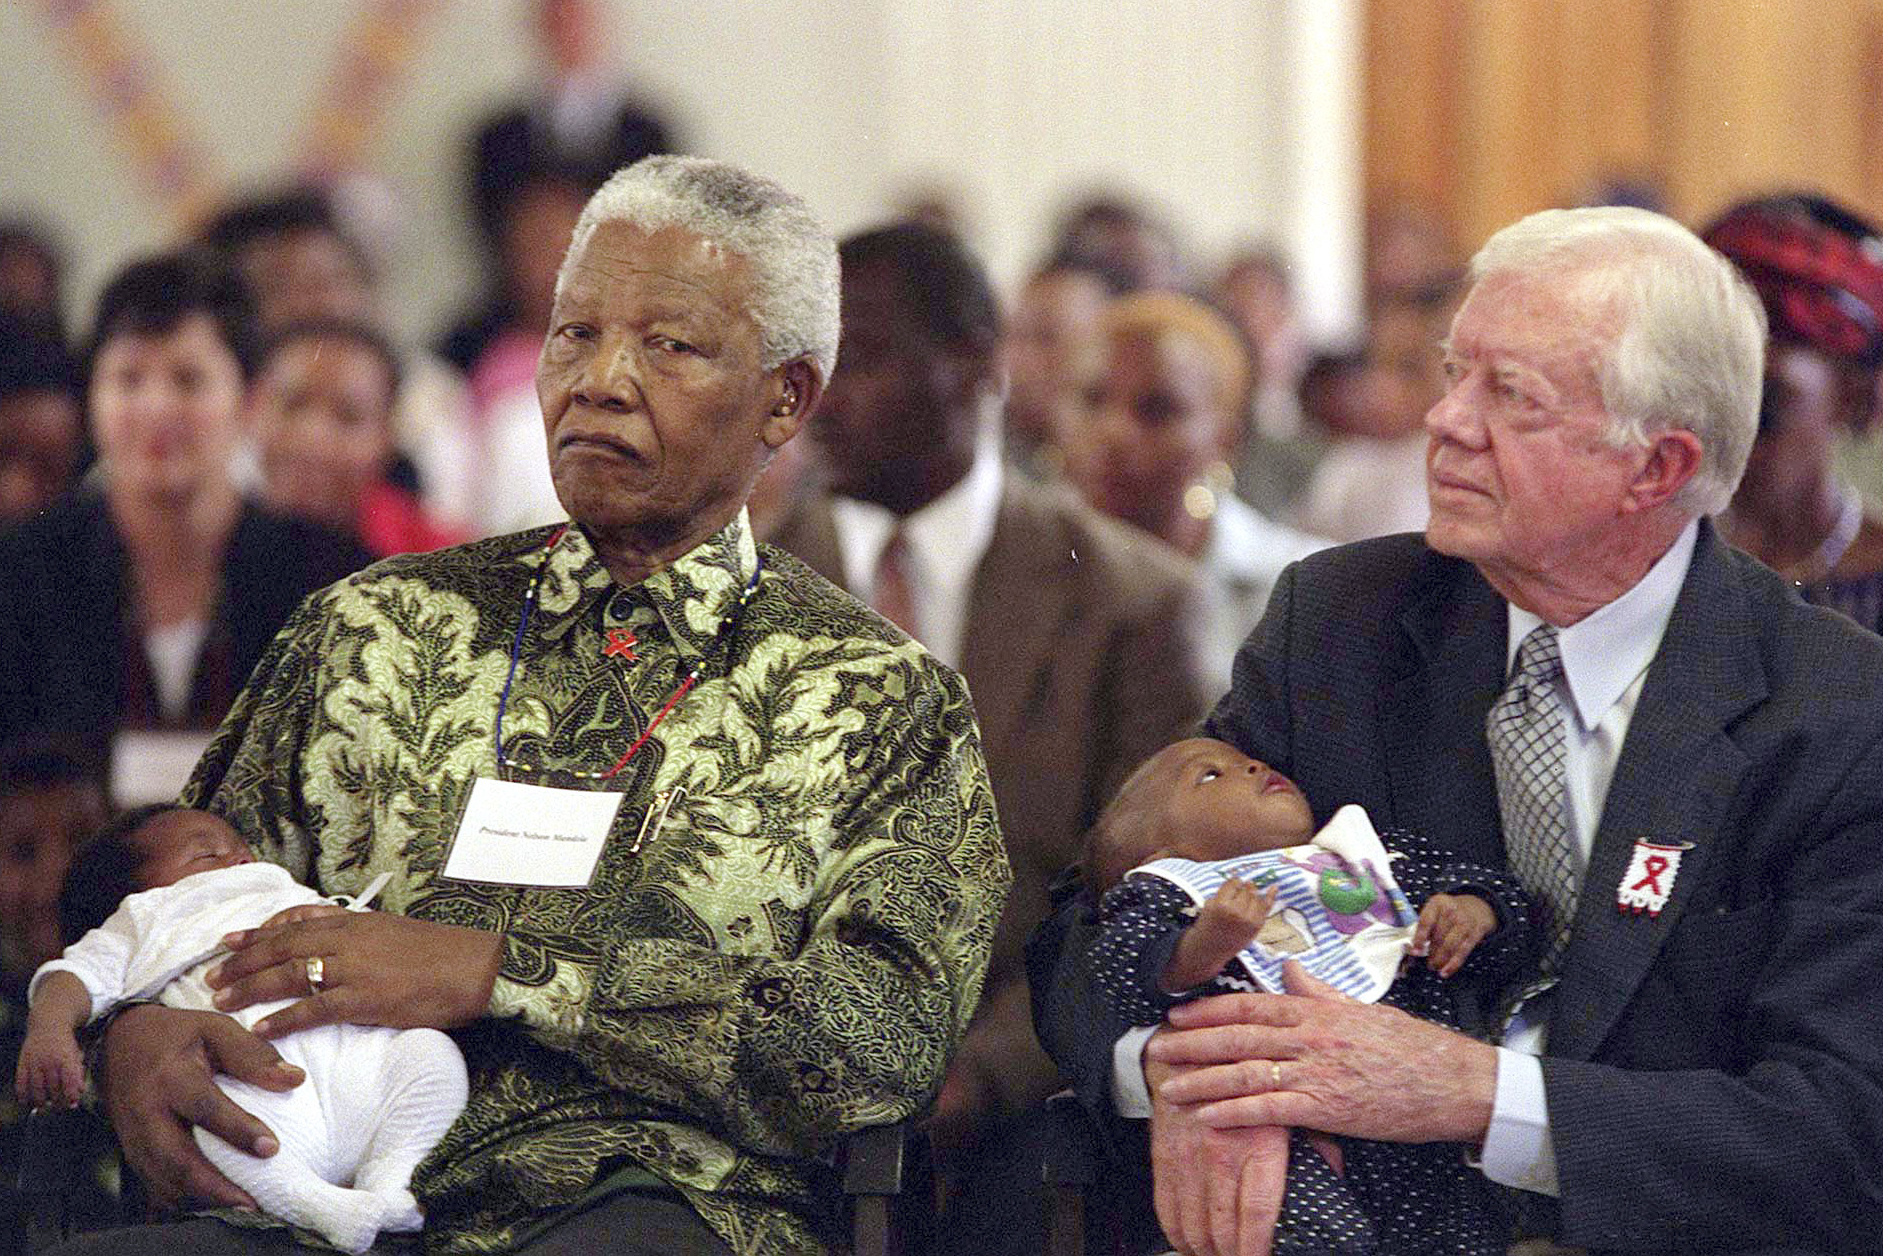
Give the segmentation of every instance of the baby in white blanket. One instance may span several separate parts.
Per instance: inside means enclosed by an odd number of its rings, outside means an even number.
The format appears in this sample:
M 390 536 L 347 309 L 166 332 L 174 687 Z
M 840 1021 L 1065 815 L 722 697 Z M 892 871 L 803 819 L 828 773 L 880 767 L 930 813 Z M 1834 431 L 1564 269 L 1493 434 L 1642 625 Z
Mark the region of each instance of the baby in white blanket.
M 272 864 L 257 861 L 231 827 L 213 813 L 158 806 L 131 813 L 76 855 L 60 906 L 68 944 L 63 957 L 43 965 L 32 980 L 27 1034 L 16 1075 L 16 1093 L 29 1104 L 76 1103 L 83 1087 L 83 1061 L 75 1032 L 126 1000 L 153 998 L 170 1007 L 216 1011 L 203 974 L 225 953 L 223 935 L 259 925 L 287 907 L 332 903 Z M 304 1083 L 279 1094 L 220 1075 L 216 1082 L 230 1098 L 267 1124 L 280 1142 L 277 1155 L 260 1159 L 198 1128 L 194 1134 L 206 1157 L 271 1215 L 316 1232 L 345 1252 L 364 1252 L 380 1231 L 418 1230 L 424 1218 L 409 1188 L 411 1173 L 465 1106 L 466 1067 L 455 1042 L 439 1031 L 339 1024 L 300 1030 L 274 1042 L 284 1060 L 305 1072 Z M 246 1027 L 288 1004 L 285 1000 L 251 1006 L 233 1014 Z

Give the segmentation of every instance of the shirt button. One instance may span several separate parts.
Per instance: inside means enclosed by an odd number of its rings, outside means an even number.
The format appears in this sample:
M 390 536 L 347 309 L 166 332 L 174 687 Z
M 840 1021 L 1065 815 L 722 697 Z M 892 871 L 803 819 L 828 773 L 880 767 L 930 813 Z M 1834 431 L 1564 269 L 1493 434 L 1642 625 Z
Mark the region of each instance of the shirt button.
M 618 623 L 627 619 L 631 610 L 625 596 L 618 595 L 610 599 L 607 609 L 607 618 L 612 622 Z

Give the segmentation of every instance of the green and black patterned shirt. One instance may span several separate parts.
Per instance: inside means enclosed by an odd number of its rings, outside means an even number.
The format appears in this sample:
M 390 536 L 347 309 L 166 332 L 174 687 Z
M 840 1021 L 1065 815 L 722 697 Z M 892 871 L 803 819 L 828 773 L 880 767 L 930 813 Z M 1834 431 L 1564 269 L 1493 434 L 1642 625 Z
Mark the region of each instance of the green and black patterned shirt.
M 616 586 L 578 527 L 544 553 L 553 528 L 385 561 L 309 599 L 275 640 L 203 761 L 187 795 L 223 814 L 267 855 L 326 893 L 358 892 L 382 870 L 397 873 L 380 905 L 393 912 L 503 933 L 505 954 L 487 1018 L 457 1035 L 473 1079 L 468 1109 L 414 1176 L 431 1252 L 493 1252 L 623 1164 L 637 1164 L 679 1189 L 737 1252 L 817 1252 L 835 1236 L 838 1192 L 828 1156 L 843 1133 L 914 1114 L 936 1090 L 977 998 L 1008 874 L 968 694 L 959 676 L 785 553 L 753 546 L 743 517 L 637 587 Z M 445 880 L 439 870 L 477 777 L 626 794 L 587 889 L 521 888 Z M 614 781 L 577 778 L 618 760 L 702 657 L 703 675 Z M 677 784 L 686 792 L 644 850 L 628 852 L 650 803 Z M 520 661 L 502 721 L 507 757 L 531 768 L 500 767 L 493 732 L 514 643 Z M 518 643 L 526 592 L 544 562 L 538 603 Z M 719 631 L 755 570 L 759 581 L 745 610 Z

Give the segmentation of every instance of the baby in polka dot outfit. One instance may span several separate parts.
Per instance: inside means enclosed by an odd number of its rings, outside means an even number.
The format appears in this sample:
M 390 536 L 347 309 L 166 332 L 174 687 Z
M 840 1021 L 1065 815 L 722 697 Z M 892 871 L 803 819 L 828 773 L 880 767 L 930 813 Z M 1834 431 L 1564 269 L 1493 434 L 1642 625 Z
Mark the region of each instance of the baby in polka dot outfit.
M 1256 942 L 1286 950 L 1291 929 L 1274 912 L 1277 891 L 1231 877 L 1200 907 L 1172 881 L 1132 869 L 1170 856 L 1205 863 L 1305 845 L 1315 836 L 1311 809 L 1294 782 L 1222 741 L 1199 738 L 1169 746 L 1136 770 L 1090 833 L 1083 872 L 1102 924 L 1091 958 L 1101 991 L 1132 1024 L 1157 1025 L 1169 1007 L 1186 999 L 1254 986 L 1234 957 Z M 1288 1131 L 1285 1169 L 1277 1130 L 1276 1154 L 1266 1179 L 1276 1220 L 1271 1251 L 1296 1256 L 1312 1253 L 1505 1253 L 1509 1231 L 1492 1186 L 1463 1164 L 1464 1147 L 1445 1144 L 1395 1144 Z M 1417 916 L 1406 963 L 1379 1001 L 1456 1029 L 1458 984 L 1474 985 L 1491 1005 L 1535 957 L 1528 901 L 1514 877 L 1488 868 L 1440 859 L 1415 835 L 1391 831 L 1379 835 L 1393 856 L 1390 870 Z

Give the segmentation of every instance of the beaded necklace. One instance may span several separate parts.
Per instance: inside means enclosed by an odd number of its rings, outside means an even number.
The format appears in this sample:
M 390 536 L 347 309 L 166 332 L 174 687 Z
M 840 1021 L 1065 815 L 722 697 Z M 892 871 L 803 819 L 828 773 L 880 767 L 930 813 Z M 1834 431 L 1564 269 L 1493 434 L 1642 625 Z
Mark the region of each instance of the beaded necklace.
M 643 732 L 612 767 L 604 771 L 567 770 L 568 774 L 579 779 L 607 781 L 619 774 L 650 738 L 658 727 L 700 678 L 708 656 L 742 619 L 744 609 L 754 593 L 764 566 L 761 555 L 753 573 L 698 660 Z M 510 758 L 505 752 L 502 734 L 503 719 L 522 648 L 551 553 L 569 529 L 565 524 L 550 537 L 544 546 L 534 575 L 526 593 L 523 609 L 510 652 L 509 664 L 496 718 L 495 738 L 498 760 L 501 765 L 515 770 L 539 772 L 547 769 Z

